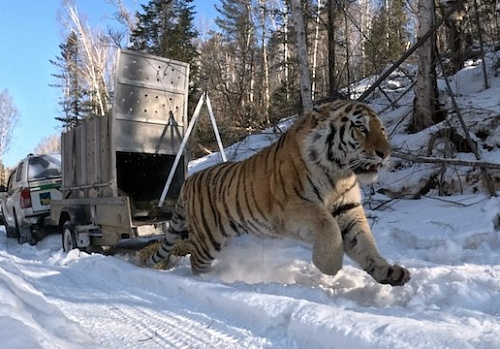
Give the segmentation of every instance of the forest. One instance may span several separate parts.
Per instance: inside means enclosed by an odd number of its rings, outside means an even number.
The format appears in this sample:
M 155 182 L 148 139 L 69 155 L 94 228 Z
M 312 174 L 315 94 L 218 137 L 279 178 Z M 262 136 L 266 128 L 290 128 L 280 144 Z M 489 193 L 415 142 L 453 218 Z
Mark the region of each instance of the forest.
M 370 103 L 376 99 L 378 112 L 382 114 L 397 110 L 404 112 L 392 131 L 413 134 L 427 130 L 430 134 L 425 144 L 412 149 L 395 148 L 396 166 L 407 166 L 408 162 L 437 164 L 441 169 L 430 174 L 427 181 L 412 189 L 412 193 L 420 194 L 436 188 L 441 195 L 457 192 L 456 185 L 449 185 L 457 178 L 445 179 L 456 165 L 470 167 L 463 181 L 481 182 L 484 191 L 494 193 L 498 186 L 498 164 L 482 160 L 481 151 L 500 147 L 495 133 L 500 119 L 497 109 L 460 106 L 460 93 L 451 85 L 455 75 L 472 64 L 481 68 L 484 91 L 491 87 L 487 76 L 497 76 L 500 68 L 500 3 L 496 0 L 454 0 L 430 2 L 425 0 L 286 0 L 222 0 L 215 6 L 217 15 L 211 28 L 201 30 L 195 26 L 196 7 L 194 0 L 150 0 L 135 13 L 128 10 L 121 0 L 111 0 L 116 10 L 114 15 L 120 26 L 112 29 L 89 26 L 73 1 L 68 0 L 63 3 L 63 24 L 67 31 L 66 40 L 60 44 L 61 53 L 51 61 L 56 70 L 54 87 L 61 90 L 59 119 L 64 127 L 73 127 L 83 120 L 110 112 L 113 95 L 113 72 L 116 49 L 123 48 L 190 63 L 190 116 L 201 95 L 206 92 L 212 103 L 224 144 L 228 145 L 274 126 L 281 119 L 310 109 L 313 104 L 332 99 L 355 99 Z M 190 141 L 190 154 L 194 158 L 211 153 L 216 147 L 215 139 L 207 117 L 201 117 L 196 129 L 196 137 Z M 455 159 L 460 152 L 472 154 L 470 161 Z M 398 188 L 394 195 L 400 194 L 409 188 Z

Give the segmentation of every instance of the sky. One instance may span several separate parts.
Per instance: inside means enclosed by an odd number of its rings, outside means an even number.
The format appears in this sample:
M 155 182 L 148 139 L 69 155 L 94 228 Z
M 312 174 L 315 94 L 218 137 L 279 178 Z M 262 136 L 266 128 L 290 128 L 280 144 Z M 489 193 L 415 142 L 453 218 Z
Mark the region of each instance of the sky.
M 59 45 L 63 42 L 63 29 L 58 17 L 61 6 L 61 0 L 0 0 L 0 40 L 1 44 L 0 65 L 0 91 L 8 90 L 20 114 L 19 120 L 14 131 L 10 147 L 3 156 L 3 162 L 8 167 L 15 166 L 23 157 L 32 152 L 42 139 L 60 133 L 60 123 L 54 118 L 60 115 L 59 97 L 60 92 L 59 88 L 48 86 L 57 82 L 53 75 L 58 71 L 49 61 L 60 55 Z M 116 24 L 111 18 L 114 8 L 105 0 L 75 0 L 80 14 L 86 16 L 90 24 L 106 28 Z M 202 31 L 215 15 L 214 0 L 195 0 L 194 5 L 197 13 L 196 26 Z M 148 0 L 123 0 L 129 10 L 140 10 L 140 4 L 145 4 Z

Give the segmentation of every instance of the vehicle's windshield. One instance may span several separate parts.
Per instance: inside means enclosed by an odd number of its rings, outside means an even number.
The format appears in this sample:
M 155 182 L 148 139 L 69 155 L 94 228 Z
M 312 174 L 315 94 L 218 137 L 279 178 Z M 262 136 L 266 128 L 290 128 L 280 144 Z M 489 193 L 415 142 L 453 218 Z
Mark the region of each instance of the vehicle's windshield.
M 61 159 L 60 154 L 53 154 L 47 155 L 35 156 L 29 159 L 28 180 L 36 180 L 48 178 L 56 178 L 61 177 Z

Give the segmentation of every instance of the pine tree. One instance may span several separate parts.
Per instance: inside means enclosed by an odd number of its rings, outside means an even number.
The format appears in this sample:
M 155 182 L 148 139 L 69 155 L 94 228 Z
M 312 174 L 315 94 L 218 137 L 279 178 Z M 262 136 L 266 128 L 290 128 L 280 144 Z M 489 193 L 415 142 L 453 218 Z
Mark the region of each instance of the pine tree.
M 134 50 L 151 54 L 164 57 L 168 54 L 162 45 L 166 42 L 165 36 L 172 29 L 172 20 L 174 17 L 172 4 L 173 0 L 151 0 L 147 5 L 141 5 L 143 13 L 137 13 L 138 24 L 135 30 L 133 30 L 130 36 L 130 47 Z
M 383 68 L 388 63 L 400 57 L 405 50 L 405 45 L 408 40 L 408 31 L 406 27 L 407 20 L 404 8 L 404 2 L 401 0 L 385 0 L 383 5 L 377 12 L 372 20 L 372 27 L 368 37 L 370 38 L 365 44 L 365 52 L 369 61 L 372 65 L 373 71 L 378 71 Z
M 191 80 L 196 79 L 198 70 L 196 63 L 198 55 L 194 41 L 198 36 L 198 32 L 194 26 L 194 13 L 193 0 L 150 0 L 148 4 L 142 5 L 142 13 L 137 13 L 138 23 L 136 29 L 132 31 L 130 41 L 130 46 L 133 50 L 171 59 L 182 61 L 190 64 L 190 70 Z
M 194 41 L 199 36 L 198 32 L 194 26 L 194 11 L 193 0 L 150 0 L 148 4 L 142 6 L 143 13 L 137 13 L 138 23 L 137 27 L 132 32 L 130 36 L 130 48 L 136 51 L 185 62 L 190 64 L 189 109 L 193 111 L 196 101 L 195 94 L 197 94 L 199 82 L 199 70 L 197 62 L 198 54 Z
M 198 71 L 196 64 L 193 64 L 196 60 L 198 56 L 194 41 L 199 35 L 199 34 L 194 25 L 194 18 L 195 14 L 193 5 L 192 4 L 193 0 L 186 0 L 182 1 L 178 0 L 174 5 L 174 11 L 177 17 L 177 20 L 171 33 L 170 41 L 174 42 L 177 49 L 175 47 L 171 49 L 172 56 L 181 61 L 191 63 L 191 68 L 190 70 L 192 74 Z
M 78 35 L 73 31 L 67 36 L 66 43 L 58 45 L 61 51 L 61 55 L 50 61 L 61 72 L 51 75 L 59 80 L 59 83 L 50 86 L 62 89 L 62 95 L 60 103 L 64 115 L 55 119 L 61 121 L 64 127 L 72 127 L 77 126 L 82 118 L 88 114 L 89 110 L 84 100 L 85 92 L 80 81 L 81 78 L 80 73 L 81 60 L 79 50 Z

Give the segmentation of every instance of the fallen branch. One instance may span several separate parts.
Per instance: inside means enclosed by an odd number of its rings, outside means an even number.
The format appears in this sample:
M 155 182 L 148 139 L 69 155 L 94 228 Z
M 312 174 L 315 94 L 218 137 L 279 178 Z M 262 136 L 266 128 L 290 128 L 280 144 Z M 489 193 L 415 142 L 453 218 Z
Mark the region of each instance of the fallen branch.
M 452 159 L 432 157 L 422 156 L 416 156 L 406 153 L 395 151 L 392 154 L 392 156 L 402 159 L 417 163 L 424 163 L 445 164 L 455 166 L 464 166 L 476 168 L 485 168 L 496 169 L 500 170 L 500 164 L 496 163 L 492 163 L 483 161 L 471 160 Z
M 448 92 L 450 98 L 457 117 L 461 125 L 466 137 L 468 143 L 475 157 L 478 162 L 480 161 L 481 157 L 476 145 L 470 136 L 470 132 L 465 122 L 457 102 L 454 94 L 448 77 L 445 72 L 444 65 L 441 55 L 438 49 L 436 47 L 436 53 L 441 67 Z M 481 173 L 486 187 L 488 191 L 491 196 L 496 196 L 496 193 L 493 181 L 491 177 L 486 170 L 486 167 L 480 166 Z

